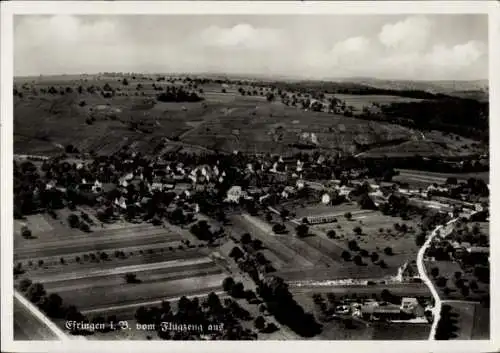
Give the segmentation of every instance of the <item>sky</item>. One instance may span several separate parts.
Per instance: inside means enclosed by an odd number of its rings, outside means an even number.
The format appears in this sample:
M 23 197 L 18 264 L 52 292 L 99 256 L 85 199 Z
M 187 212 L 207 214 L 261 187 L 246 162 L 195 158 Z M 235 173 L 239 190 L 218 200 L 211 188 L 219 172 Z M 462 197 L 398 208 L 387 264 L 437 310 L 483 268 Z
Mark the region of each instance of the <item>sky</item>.
M 324 79 L 359 77 L 414 80 L 471 80 L 488 78 L 488 15 L 451 14 L 427 15 L 244 15 L 182 15 L 48 16 L 16 15 L 14 21 L 14 72 L 16 76 L 110 72 L 179 73 L 203 73 L 270 76 L 286 76 L 295 78 Z

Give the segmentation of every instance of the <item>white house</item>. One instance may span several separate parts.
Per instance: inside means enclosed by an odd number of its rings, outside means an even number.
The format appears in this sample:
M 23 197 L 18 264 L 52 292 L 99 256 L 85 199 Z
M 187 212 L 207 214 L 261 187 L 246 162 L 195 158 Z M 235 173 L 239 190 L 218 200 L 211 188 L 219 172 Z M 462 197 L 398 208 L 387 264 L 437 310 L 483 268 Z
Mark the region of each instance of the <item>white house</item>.
M 232 186 L 228 191 L 226 201 L 229 202 L 239 203 L 240 198 L 243 196 L 243 192 L 241 186 Z
M 326 205 L 330 204 L 331 200 L 331 198 L 329 194 L 324 194 L 322 197 L 321 202 Z

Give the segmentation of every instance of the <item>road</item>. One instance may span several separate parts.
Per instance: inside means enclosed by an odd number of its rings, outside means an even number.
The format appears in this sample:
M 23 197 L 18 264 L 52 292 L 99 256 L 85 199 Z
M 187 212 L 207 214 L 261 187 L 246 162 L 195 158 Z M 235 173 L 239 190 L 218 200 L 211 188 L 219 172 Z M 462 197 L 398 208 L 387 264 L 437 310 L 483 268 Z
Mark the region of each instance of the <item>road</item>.
M 71 339 L 49 319 L 35 306 L 31 303 L 18 292 L 14 291 L 13 309 L 14 339 L 17 340 L 41 340 L 54 341 L 52 340 L 65 341 Z
M 439 234 L 441 237 L 445 237 L 452 232 L 453 228 L 453 224 L 459 219 L 456 218 L 449 221 L 446 226 L 440 225 L 436 227 L 423 245 L 420 249 L 417 256 L 417 266 L 419 275 L 422 280 L 429 288 L 434 299 L 434 306 L 432 310 L 433 318 L 433 322 L 431 327 L 431 331 L 428 340 L 434 340 L 435 338 L 436 330 L 440 319 L 440 315 L 443 301 L 440 299 L 439 294 L 436 289 L 432 281 L 428 276 L 424 263 L 424 259 L 425 253 L 435 236 Z M 471 215 L 475 213 L 474 211 Z

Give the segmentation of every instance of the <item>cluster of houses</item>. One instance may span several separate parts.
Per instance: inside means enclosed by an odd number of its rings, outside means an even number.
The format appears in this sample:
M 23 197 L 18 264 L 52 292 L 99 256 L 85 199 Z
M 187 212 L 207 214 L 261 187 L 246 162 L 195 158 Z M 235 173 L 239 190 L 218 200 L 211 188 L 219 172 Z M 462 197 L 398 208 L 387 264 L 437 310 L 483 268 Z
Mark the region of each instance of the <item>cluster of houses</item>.
M 374 299 L 363 300 L 362 302 L 353 299 L 351 300 L 345 300 L 335 308 L 335 315 L 348 315 L 368 321 L 401 322 L 414 323 L 428 323 L 425 313 L 428 308 L 423 307 L 415 297 L 403 297 L 399 305 L 382 301 L 378 301 Z

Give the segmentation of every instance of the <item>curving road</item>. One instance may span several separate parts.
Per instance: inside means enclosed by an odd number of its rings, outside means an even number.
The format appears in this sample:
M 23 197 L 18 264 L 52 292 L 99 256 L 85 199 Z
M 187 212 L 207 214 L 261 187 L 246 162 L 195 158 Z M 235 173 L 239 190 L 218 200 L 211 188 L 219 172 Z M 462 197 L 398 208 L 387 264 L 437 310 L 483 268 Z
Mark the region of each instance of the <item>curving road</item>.
M 459 219 L 456 218 L 449 221 L 445 226 L 441 225 L 437 226 L 432 232 L 424 244 L 420 249 L 417 256 L 417 266 L 420 277 L 430 290 L 432 295 L 434 299 L 434 306 L 432 310 L 433 318 L 433 322 L 431 327 L 431 331 L 428 340 L 434 340 L 437 327 L 440 319 L 440 315 L 443 302 L 440 298 L 438 293 L 434 285 L 431 280 L 428 276 L 423 262 L 425 253 L 435 236 L 439 234 L 439 235 L 444 237 L 451 233 L 453 229 L 453 224 Z M 473 214 L 477 212 L 473 212 L 469 217 L 473 215 Z

